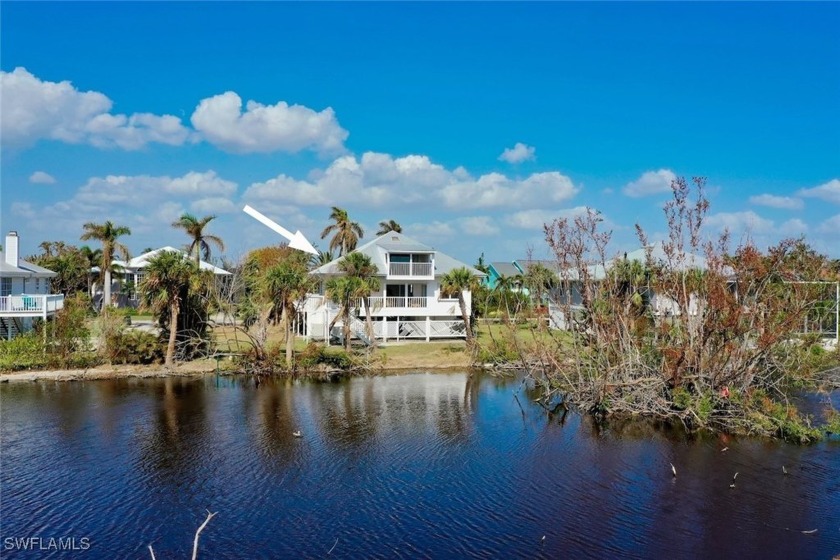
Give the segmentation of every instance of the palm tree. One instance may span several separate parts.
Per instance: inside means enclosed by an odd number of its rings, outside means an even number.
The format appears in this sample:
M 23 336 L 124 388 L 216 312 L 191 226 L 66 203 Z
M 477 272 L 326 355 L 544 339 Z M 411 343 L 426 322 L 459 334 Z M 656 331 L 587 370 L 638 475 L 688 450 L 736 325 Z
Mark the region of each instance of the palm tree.
M 467 341 L 469 344 L 473 339 L 473 334 L 470 323 L 470 318 L 467 312 L 464 295 L 464 291 L 473 289 L 476 281 L 471 272 L 465 266 L 452 270 L 443 276 L 441 280 L 441 291 L 450 295 L 457 293 L 462 316 L 465 326 Z
M 102 261 L 102 249 L 93 249 L 87 245 L 85 245 L 80 248 L 80 253 L 85 261 L 87 282 L 87 292 L 88 296 L 91 296 L 92 278 L 92 268 Z
M 176 339 L 178 327 L 178 318 L 183 300 L 193 278 L 198 269 L 190 260 L 180 253 L 171 251 L 162 251 L 150 259 L 144 270 L 145 274 L 140 286 L 141 297 L 144 304 L 149 306 L 158 317 L 168 310 L 169 314 L 169 336 L 165 359 L 165 366 L 173 366 Z
M 189 253 L 194 255 L 196 266 L 200 265 L 201 255 L 205 261 L 210 259 L 211 254 L 210 243 L 215 244 L 221 252 L 225 250 L 223 240 L 219 237 L 214 235 L 204 234 L 204 229 L 210 221 L 216 218 L 215 214 L 199 219 L 188 213 L 184 213 L 177 221 L 172 224 L 174 228 L 184 230 L 192 240 L 189 246 Z
M 528 269 L 524 278 L 524 284 L 529 290 L 533 299 L 535 300 L 537 306 L 542 306 L 544 301 L 544 294 L 551 289 L 555 275 L 551 270 L 541 263 L 534 263 Z
M 124 260 L 129 260 L 129 252 L 126 246 L 117 241 L 119 237 L 132 234 L 127 226 L 118 226 L 107 220 L 102 224 L 90 222 L 83 225 L 84 232 L 81 237 L 82 241 L 93 239 L 100 241 L 102 245 L 100 267 L 100 273 L 103 280 L 103 301 L 102 310 L 111 305 L 111 274 L 112 262 L 116 254 L 120 254 Z
M 485 274 L 489 274 L 489 267 L 485 261 L 484 253 L 482 252 L 477 262 L 473 267 Z
M 330 252 L 338 248 L 340 257 L 345 255 L 356 248 L 359 238 L 363 237 L 364 233 L 361 227 L 358 223 L 351 221 L 346 210 L 337 207 L 333 207 L 329 218 L 335 222 L 324 229 L 321 234 L 321 239 L 325 238 L 331 233 L 335 232 L 330 242 L 329 247 Z
M 356 297 L 361 298 L 364 306 L 366 317 L 366 329 L 373 348 L 375 348 L 376 344 L 370 309 L 369 299 L 371 292 L 375 292 L 381 289 L 380 283 L 376 277 L 378 273 L 378 269 L 369 256 L 362 253 L 354 252 L 348 255 L 338 263 L 338 268 L 349 277 L 357 278 L 359 281 L 359 291 Z
M 45 258 L 50 258 L 53 256 L 52 251 L 55 242 L 48 241 L 44 241 L 39 244 L 39 248 L 43 250 Z
M 317 255 L 311 255 L 310 260 L 310 267 L 314 269 L 329 263 L 334 260 L 334 254 L 330 251 L 319 251 Z
M 292 331 L 292 324 L 296 311 L 296 303 L 302 299 L 313 287 L 314 281 L 309 275 L 306 267 L 303 261 L 298 259 L 286 259 L 271 267 L 266 273 L 263 279 L 264 290 L 269 299 L 281 308 L 285 330 L 286 344 L 286 361 L 287 367 L 291 368 L 293 359 L 294 337 Z
M 392 232 L 402 233 L 402 229 L 399 223 L 392 219 L 391 220 L 379 222 L 379 229 L 376 234 L 378 236 L 383 235 L 387 233 Z
M 345 349 L 348 353 L 351 349 L 350 326 L 350 313 L 352 305 L 352 300 L 357 297 L 363 286 L 360 278 L 349 276 L 335 277 L 328 280 L 325 286 L 325 293 L 330 300 L 342 306 L 339 313 L 329 326 L 328 331 L 331 331 L 333 326 L 340 316 L 343 323 L 343 334 Z
M 510 317 L 510 313 L 509 296 L 514 290 L 517 284 L 516 276 L 510 276 L 502 274 L 498 278 L 494 291 L 498 293 L 499 302 L 504 305 L 506 317 L 508 320 Z

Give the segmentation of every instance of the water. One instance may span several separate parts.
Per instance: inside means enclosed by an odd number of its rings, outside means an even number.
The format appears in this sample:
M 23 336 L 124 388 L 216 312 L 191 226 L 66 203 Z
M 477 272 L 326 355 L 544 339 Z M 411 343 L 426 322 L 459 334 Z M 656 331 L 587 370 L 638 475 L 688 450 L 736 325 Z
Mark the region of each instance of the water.
M 152 542 L 159 559 L 188 558 L 194 533 L 209 510 L 219 512 L 201 535 L 200 558 L 439 558 L 829 558 L 840 553 L 840 442 L 803 447 L 759 440 L 711 437 L 692 440 L 635 423 L 601 430 L 580 416 L 549 417 L 520 383 L 481 374 L 418 374 L 357 379 L 331 384 L 278 382 L 261 384 L 224 378 L 124 380 L 80 383 L 4 384 L 1 389 L 2 435 L 0 555 L 4 558 L 149 558 L 146 546 Z M 88 538 L 89 550 L 73 552 L 8 550 L 8 538 L 51 538 Z M 678 468 L 674 479 L 669 462 Z

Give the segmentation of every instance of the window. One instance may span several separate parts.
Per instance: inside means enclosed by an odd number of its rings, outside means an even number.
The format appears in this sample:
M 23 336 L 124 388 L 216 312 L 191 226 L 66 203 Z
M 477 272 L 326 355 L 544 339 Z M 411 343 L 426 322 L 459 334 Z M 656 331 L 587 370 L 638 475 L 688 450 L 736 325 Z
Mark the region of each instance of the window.
M 12 278 L 2 278 L 0 281 L 0 297 L 8 296 L 11 294 L 12 286 Z
M 35 291 L 36 293 L 40 293 L 40 283 L 41 279 L 40 278 L 36 278 L 35 281 Z

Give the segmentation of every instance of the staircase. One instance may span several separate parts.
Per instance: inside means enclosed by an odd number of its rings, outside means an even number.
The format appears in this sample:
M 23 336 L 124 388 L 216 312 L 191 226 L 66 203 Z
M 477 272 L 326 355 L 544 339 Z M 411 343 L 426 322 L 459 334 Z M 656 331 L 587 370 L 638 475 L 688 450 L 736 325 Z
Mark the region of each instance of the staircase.
M 22 326 L 17 318 L 0 318 L 0 339 L 5 340 L 9 340 L 22 332 Z
M 355 336 L 361 340 L 366 346 L 370 346 L 372 342 L 366 333 L 366 326 L 364 322 L 354 316 L 351 321 L 351 330 Z
M 350 327 L 351 333 L 364 343 L 367 346 L 371 346 L 372 342 L 366 333 L 366 324 L 358 318 L 351 316 Z M 334 330 L 336 333 L 335 337 L 342 343 L 344 342 L 343 337 L 343 328 L 340 321 L 335 325 Z

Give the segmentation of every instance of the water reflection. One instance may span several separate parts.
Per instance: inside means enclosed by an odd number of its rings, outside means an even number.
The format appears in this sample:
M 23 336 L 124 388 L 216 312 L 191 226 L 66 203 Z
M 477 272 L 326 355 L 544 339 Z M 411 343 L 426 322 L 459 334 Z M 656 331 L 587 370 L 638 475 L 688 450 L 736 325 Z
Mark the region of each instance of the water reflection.
M 184 469 L 196 464 L 209 443 L 208 412 L 206 405 L 206 391 L 203 384 L 181 378 L 167 378 L 157 383 L 143 386 L 143 392 L 152 397 L 151 423 L 141 428 L 140 454 L 142 467 L 153 469 L 176 479 L 184 475 Z

